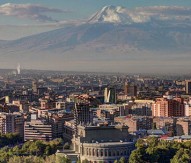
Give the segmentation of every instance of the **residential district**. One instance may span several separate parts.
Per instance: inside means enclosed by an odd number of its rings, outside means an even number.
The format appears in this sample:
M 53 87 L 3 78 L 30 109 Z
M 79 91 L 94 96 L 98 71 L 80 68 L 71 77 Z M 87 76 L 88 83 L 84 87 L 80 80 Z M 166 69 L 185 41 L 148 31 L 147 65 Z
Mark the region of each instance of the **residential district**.
M 172 148 L 173 144 L 179 143 L 184 150 L 185 142 L 191 142 L 191 80 L 187 77 L 173 77 L 165 76 L 161 77 L 145 75 L 136 75 L 93 73 L 58 72 L 50 71 L 43 71 L 21 70 L 19 69 L 15 71 L 9 70 L 0 70 L 0 131 L 1 135 L 0 144 L 0 162 L 14 162 L 19 157 L 44 157 L 52 154 L 66 159 L 59 162 L 85 162 L 98 163 L 102 162 L 106 163 L 129 162 L 169 162 L 175 159 L 178 148 L 173 148 L 175 154 L 161 155 L 159 151 L 156 159 L 153 155 L 152 159 L 149 158 L 149 142 L 155 142 L 155 146 L 166 143 L 170 144 L 168 149 Z M 44 145 L 40 150 L 35 149 L 31 149 L 34 143 Z M 136 155 L 140 148 L 140 153 L 145 152 L 144 156 Z M 54 150 L 52 148 L 52 143 L 55 143 Z M 190 160 L 190 153 L 186 153 Z M 167 152 L 167 146 L 163 152 Z M 187 148 L 191 148 L 190 144 Z M 45 149 L 45 153 L 41 152 Z M 2 155 L 3 151 L 6 155 Z M 49 162 L 45 160 L 41 162 Z M 155 161 L 151 160 L 155 158 Z

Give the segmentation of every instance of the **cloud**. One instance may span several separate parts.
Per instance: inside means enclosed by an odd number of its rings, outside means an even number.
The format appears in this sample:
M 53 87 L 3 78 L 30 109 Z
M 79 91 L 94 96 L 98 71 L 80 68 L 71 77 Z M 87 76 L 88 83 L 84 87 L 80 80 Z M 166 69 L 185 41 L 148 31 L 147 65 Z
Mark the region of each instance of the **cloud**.
M 45 22 L 50 21 L 57 21 L 57 20 L 51 17 L 46 15 L 48 13 L 60 13 L 67 12 L 69 11 L 65 11 L 58 9 L 46 7 L 40 5 L 30 4 L 19 4 L 7 3 L 0 6 L 0 15 L 13 16 L 21 18 L 28 18 L 37 21 Z
M 191 8 L 186 7 L 174 6 L 157 6 L 143 7 L 139 7 L 131 9 L 123 8 L 125 7 L 115 6 L 105 6 L 104 8 L 92 16 L 88 21 L 89 22 L 99 22 L 103 21 L 106 22 L 113 22 L 130 24 L 135 23 L 142 23 L 154 21 L 173 21 L 176 23 L 189 22 L 187 21 L 191 22 Z
M 127 13 L 131 16 L 132 19 L 139 21 L 137 20 L 148 21 L 152 19 L 159 20 L 168 20 L 181 21 L 190 20 L 191 14 L 191 8 L 186 7 L 172 6 L 153 6 L 149 7 L 139 7 L 129 11 L 128 9 Z

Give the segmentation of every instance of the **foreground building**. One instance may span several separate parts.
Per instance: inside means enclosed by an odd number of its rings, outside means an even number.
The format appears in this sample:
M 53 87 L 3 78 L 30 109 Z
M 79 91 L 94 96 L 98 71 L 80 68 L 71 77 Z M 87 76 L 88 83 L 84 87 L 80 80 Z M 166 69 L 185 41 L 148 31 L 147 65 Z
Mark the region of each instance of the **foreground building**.
M 134 142 L 132 142 L 132 138 L 130 134 L 129 136 L 128 130 L 128 126 L 119 125 L 113 126 L 83 126 L 79 125 L 78 128 L 78 133 L 73 136 L 72 143 L 73 149 L 77 154 L 78 152 L 81 161 L 86 160 L 96 163 L 100 161 L 111 163 L 115 161 L 113 160 L 120 159 L 121 157 L 125 157 L 127 161 L 129 157 L 131 152 L 134 148 Z

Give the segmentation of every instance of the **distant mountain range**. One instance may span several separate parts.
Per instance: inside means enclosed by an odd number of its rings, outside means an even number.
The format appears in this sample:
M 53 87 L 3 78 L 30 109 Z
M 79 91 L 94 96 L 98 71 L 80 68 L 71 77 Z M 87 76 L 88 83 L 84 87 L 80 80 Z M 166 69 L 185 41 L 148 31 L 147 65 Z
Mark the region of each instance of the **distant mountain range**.
M 133 10 L 129 10 L 120 6 L 106 6 L 91 17 L 87 22 L 76 25 L 68 25 L 65 27 L 51 31 L 22 38 L 17 40 L 9 41 L 0 41 L 0 64 L 4 67 L 12 66 L 15 64 L 19 63 L 26 68 L 49 69 L 92 71 L 98 71 L 145 72 L 160 72 L 165 70 L 170 72 L 173 71 L 191 71 L 190 61 L 191 57 L 190 51 L 191 49 L 191 23 L 189 15 L 191 12 L 187 8 L 169 7 L 159 7 L 140 8 Z M 160 14 L 162 10 L 164 14 Z

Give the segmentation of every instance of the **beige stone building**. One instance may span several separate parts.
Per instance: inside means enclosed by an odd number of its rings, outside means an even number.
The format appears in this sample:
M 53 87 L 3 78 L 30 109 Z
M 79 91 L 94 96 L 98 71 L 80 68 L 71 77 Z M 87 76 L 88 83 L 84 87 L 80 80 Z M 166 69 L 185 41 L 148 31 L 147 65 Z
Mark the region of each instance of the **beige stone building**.
M 101 161 L 108 163 L 113 163 L 115 159 L 120 159 L 121 157 L 125 157 L 127 161 L 131 152 L 134 148 L 134 142 L 132 142 L 132 137 L 129 135 L 127 126 L 120 125 L 112 126 L 80 126 L 79 124 L 78 128 L 78 132 L 76 137 L 75 134 L 72 140 L 72 142 L 73 150 L 78 154 L 81 161 L 86 160 L 87 160 L 93 163 L 97 163 Z

